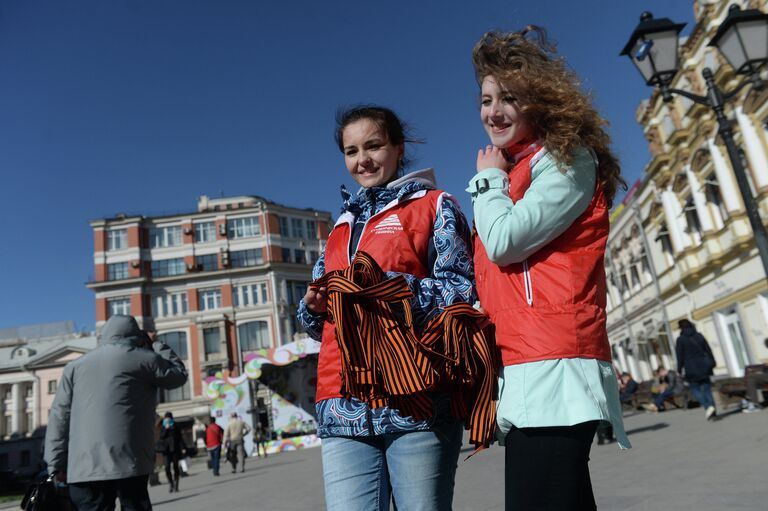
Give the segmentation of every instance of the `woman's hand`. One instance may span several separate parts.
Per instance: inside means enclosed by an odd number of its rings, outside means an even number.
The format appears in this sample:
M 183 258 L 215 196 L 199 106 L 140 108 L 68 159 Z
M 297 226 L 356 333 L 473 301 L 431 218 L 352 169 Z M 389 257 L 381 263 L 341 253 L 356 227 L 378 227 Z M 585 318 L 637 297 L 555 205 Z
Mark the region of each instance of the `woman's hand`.
M 304 297 L 304 301 L 308 310 L 314 314 L 322 314 L 327 312 L 327 296 L 325 287 L 315 288 L 309 287 Z
M 502 149 L 491 145 L 487 145 L 485 150 L 481 149 L 478 151 L 477 164 L 477 173 L 489 168 L 498 168 L 505 171 L 508 170 L 509 163 L 507 161 L 503 153 Z

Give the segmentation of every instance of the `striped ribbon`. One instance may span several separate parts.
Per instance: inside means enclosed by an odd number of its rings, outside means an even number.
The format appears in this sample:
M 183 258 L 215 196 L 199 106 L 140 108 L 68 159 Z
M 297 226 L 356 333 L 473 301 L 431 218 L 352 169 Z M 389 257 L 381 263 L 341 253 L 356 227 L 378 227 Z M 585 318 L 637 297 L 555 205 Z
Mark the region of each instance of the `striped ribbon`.
M 494 336 L 485 316 L 467 303 L 450 305 L 428 323 L 420 337 L 415 333 L 409 299 L 413 296 L 403 276 L 388 279 L 372 256 L 360 251 L 347 269 L 331 272 L 310 284 L 313 288 L 326 287 L 328 299 L 328 320 L 333 323 L 341 356 L 341 394 L 348 399 L 353 396 L 374 408 L 389 406 L 416 420 L 424 420 L 434 414 L 431 392 L 450 392 L 452 414 L 463 421 L 470 432 L 470 441 L 479 449 L 489 446 L 495 432 L 495 408 L 496 380 L 499 357 L 494 342 Z

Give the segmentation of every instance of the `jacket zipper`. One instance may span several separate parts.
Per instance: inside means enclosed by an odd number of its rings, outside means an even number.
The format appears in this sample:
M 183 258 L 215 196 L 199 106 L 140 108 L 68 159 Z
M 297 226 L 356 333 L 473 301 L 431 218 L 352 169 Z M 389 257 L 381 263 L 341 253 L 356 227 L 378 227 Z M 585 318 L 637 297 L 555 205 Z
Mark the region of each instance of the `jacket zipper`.
M 531 277 L 529 265 L 527 259 L 525 259 L 522 264 L 523 264 L 523 273 L 524 277 L 525 291 L 526 301 L 529 306 L 532 306 L 533 300 L 532 282 Z

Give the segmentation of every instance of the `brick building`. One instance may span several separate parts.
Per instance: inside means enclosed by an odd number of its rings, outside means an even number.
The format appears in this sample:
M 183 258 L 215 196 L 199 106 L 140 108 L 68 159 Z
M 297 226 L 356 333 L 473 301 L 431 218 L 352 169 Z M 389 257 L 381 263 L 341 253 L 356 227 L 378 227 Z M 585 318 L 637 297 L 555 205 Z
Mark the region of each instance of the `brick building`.
M 208 400 L 203 393 L 203 379 L 223 369 L 239 374 L 244 353 L 258 349 L 276 347 L 291 342 L 300 329 L 294 312 L 311 278 L 311 269 L 322 250 L 330 228 L 331 216 L 328 212 L 287 207 L 256 196 L 244 196 L 213 199 L 201 195 L 195 212 L 155 217 L 120 215 L 93 221 L 95 278 L 87 285 L 95 292 L 97 332 L 112 314 L 131 314 L 145 327 L 155 327 L 160 338 L 168 344 L 184 359 L 190 374 L 189 382 L 181 388 L 162 393 L 159 413 L 169 409 L 177 415 L 191 418 L 209 414 Z

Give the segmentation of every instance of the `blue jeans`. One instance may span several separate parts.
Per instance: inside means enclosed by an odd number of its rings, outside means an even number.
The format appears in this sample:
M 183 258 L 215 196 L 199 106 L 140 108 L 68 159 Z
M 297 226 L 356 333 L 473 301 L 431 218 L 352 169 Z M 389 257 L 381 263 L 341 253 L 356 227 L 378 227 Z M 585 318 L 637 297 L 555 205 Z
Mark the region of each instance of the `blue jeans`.
M 710 381 L 701 381 L 699 382 L 689 382 L 689 387 L 694 396 L 701 405 L 702 407 L 707 408 L 714 405 L 714 402 L 712 394 Z
M 220 461 L 221 447 L 220 445 L 216 447 L 208 450 L 210 456 L 211 462 L 211 467 L 213 471 L 213 475 L 219 475 Z
M 674 392 L 670 390 L 666 390 L 661 393 L 655 396 L 654 401 L 655 404 L 659 410 L 665 410 L 665 400 L 669 397 L 673 396 Z
M 452 420 L 435 426 L 434 430 L 356 437 L 331 437 L 322 439 L 322 455 L 327 511 L 388 511 L 391 495 L 397 511 L 419 510 L 428 511 L 450 510 L 452 506 L 455 473 L 462 441 L 462 424 Z

